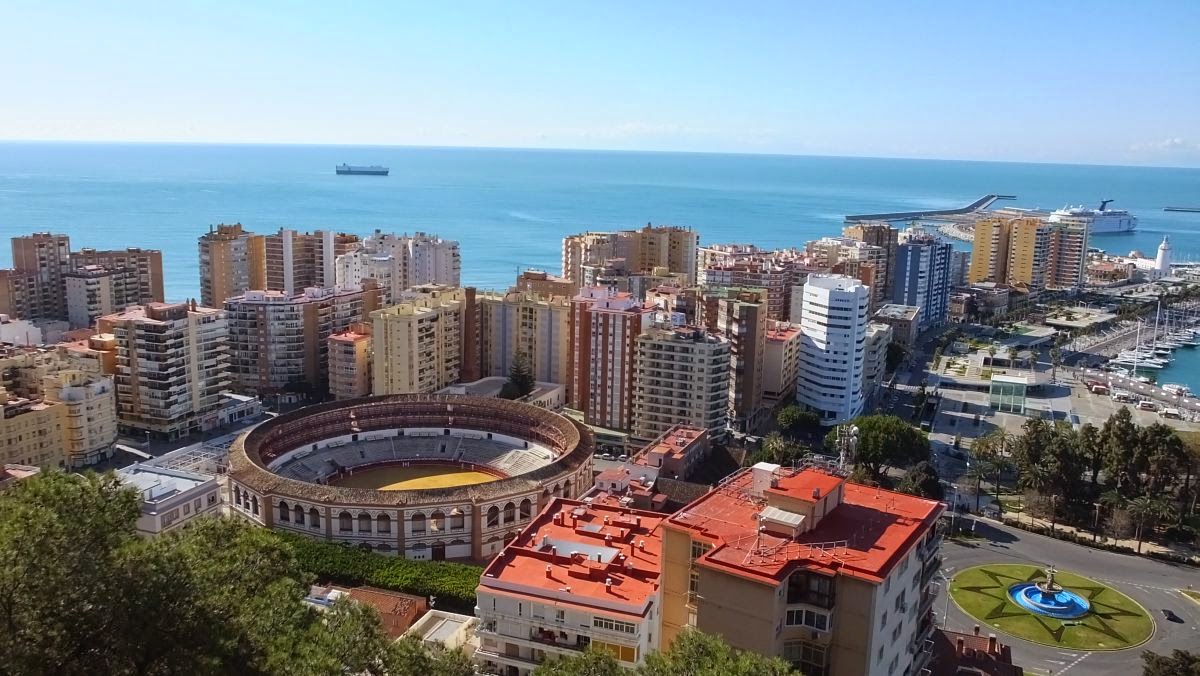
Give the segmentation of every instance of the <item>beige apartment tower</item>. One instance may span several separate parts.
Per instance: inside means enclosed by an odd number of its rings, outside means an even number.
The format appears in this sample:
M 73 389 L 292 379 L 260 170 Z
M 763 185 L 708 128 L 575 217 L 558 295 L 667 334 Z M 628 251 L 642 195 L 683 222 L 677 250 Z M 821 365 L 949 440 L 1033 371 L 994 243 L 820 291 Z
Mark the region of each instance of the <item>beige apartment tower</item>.
M 414 288 L 398 305 L 371 312 L 373 353 L 372 390 L 375 395 L 431 393 L 459 381 L 463 357 L 463 327 L 469 306 L 467 293 L 465 289 L 433 285 Z
M 172 439 L 216 426 L 221 392 L 230 388 L 228 329 L 225 311 L 198 306 L 194 303 L 156 303 L 130 307 L 121 312 L 100 318 L 98 325 L 101 334 L 112 333 L 116 348 L 116 382 L 119 426 L 124 430 Z
M 731 350 L 731 375 L 728 399 L 730 427 L 741 432 L 751 432 L 755 430 L 767 412 L 763 404 L 763 371 L 766 348 L 768 293 L 765 289 L 736 288 L 731 287 L 706 290 L 699 304 L 699 323 L 709 332 L 723 337 L 729 342 Z
M 571 361 L 570 322 L 571 306 L 569 297 L 516 291 L 510 291 L 504 294 L 483 292 L 476 295 L 480 373 L 481 377 L 503 377 L 507 375 L 517 352 L 525 353 L 537 381 L 566 384 Z
M 247 291 L 266 289 L 265 237 L 246 231 L 240 223 L 210 226 L 209 232 L 198 238 L 201 299 L 203 305 L 209 307 L 222 306 L 227 299 L 243 294 Z
M 601 269 L 618 274 L 632 275 L 662 267 L 666 272 L 682 274 L 687 286 L 694 284 L 696 279 L 699 235 L 690 228 L 675 226 L 655 226 L 648 224 L 640 229 L 615 232 L 587 232 L 566 237 L 563 242 L 563 277 L 580 287 L 596 283 L 595 270 Z
M 694 327 L 653 328 L 637 337 L 633 392 L 633 423 L 631 437 L 634 441 L 649 442 L 673 427 L 682 425 L 706 430 L 710 438 L 723 438 L 727 428 L 730 367 L 730 349 L 727 340 Z

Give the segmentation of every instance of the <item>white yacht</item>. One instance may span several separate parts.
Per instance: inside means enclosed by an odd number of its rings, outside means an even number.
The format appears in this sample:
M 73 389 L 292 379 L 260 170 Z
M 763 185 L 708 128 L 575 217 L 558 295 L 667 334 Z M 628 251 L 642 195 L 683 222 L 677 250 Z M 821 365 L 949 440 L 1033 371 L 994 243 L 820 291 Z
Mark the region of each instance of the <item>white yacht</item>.
M 1120 209 L 1108 209 L 1107 205 L 1113 200 L 1103 200 L 1098 209 L 1081 206 L 1069 206 L 1054 211 L 1048 218 L 1049 222 L 1079 225 L 1087 225 L 1089 234 L 1107 234 L 1131 232 L 1136 229 L 1138 220 L 1126 210 Z

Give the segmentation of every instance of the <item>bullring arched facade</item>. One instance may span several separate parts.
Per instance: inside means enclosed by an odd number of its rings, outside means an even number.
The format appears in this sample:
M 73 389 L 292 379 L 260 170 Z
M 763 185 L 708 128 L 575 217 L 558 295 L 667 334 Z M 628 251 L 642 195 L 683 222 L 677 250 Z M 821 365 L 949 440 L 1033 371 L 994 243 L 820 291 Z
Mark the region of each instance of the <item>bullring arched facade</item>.
M 504 400 L 464 396 L 392 395 L 314 405 L 263 423 L 239 438 L 230 449 L 229 496 L 235 514 L 262 526 L 417 559 L 491 559 L 555 497 L 576 498 L 592 486 L 593 438 L 586 428 L 562 416 L 534 406 Z M 283 477 L 274 471 L 279 462 L 299 449 L 319 455 L 331 439 L 346 439 L 350 444 L 390 438 L 413 429 L 444 431 L 446 436 L 480 433 L 527 441 L 552 454 L 548 463 L 531 471 L 475 485 L 432 489 L 389 491 L 340 487 Z

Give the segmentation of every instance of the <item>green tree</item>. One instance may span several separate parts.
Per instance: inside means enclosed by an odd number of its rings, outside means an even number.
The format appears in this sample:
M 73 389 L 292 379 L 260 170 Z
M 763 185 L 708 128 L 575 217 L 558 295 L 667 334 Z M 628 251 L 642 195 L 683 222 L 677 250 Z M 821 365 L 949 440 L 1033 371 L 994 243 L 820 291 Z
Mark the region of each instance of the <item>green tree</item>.
M 998 427 L 976 440 L 971 447 L 971 452 L 973 456 L 987 463 L 994 473 L 993 483 L 999 493 L 1003 473 L 1012 468 L 1013 463 L 1011 453 L 1011 448 L 1014 442 L 1014 438 L 1002 428 Z
M 533 676 L 622 676 L 628 673 L 610 653 L 594 649 L 590 649 L 585 652 L 545 662 L 534 670 Z
M 858 441 L 854 456 L 854 464 L 863 470 L 866 476 L 877 482 L 882 479 L 886 469 L 892 467 L 906 469 L 917 463 L 930 460 L 930 446 L 928 438 L 918 430 L 898 417 L 889 415 L 866 415 L 856 419 L 851 423 L 858 428 Z M 826 447 L 836 449 L 836 428 L 826 438 Z
M 1052 370 L 1052 380 L 1057 382 L 1057 369 L 1062 363 L 1062 353 L 1060 348 L 1056 346 L 1050 350 L 1050 355 Z
M 918 388 L 913 397 L 913 420 L 920 420 L 923 416 L 924 410 L 929 398 L 927 387 L 927 380 L 923 379 L 918 386 Z
M 922 461 L 912 466 L 905 474 L 899 483 L 896 489 L 900 492 L 936 500 L 944 500 L 944 490 L 936 470 L 930 462 Z
M 1200 654 L 1177 649 L 1168 656 L 1160 655 L 1150 651 L 1145 651 L 1142 655 L 1143 663 L 1143 676 L 1200 676 Z
M 1187 449 L 1174 429 L 1162 423 L 1154 423 L 1139 430 L 1139 452 L 1134 455 L 1140 462 L 1137 468 L 1140 472 L 1144 472 L 1144 489 L 1148 495 L 1160 495 L 1165 493 L 1186 470 L 1189 461 Z
M 1141 553 L 1142 546 L 1144 539 L 1146 526 L 1153 528 L 1153 524 L 1160 519 L 1170 518 L 1171 506 L 1167 501 L 1144 495 L 1132 499 L 1127 502 L 1126 507 L 1135 524 L 1135 537 L 1137 541 L 1137 553 Z
M 509 368 L 508 379 L 502 389 L 500 396 L 509 399 L 519 399 L 533 392 L 536 387 L 536 382 L 528 356 L 524 351 L 517 350 L 514 355 L 513 360 Z
M 396 662 L 373 609 L 350 601 L 339 602 L 322 614 L 303 603 L 309 580 L 286 541 L 269 531 L 231 520 L 206 518 L 152 540 L 138 538 L 133 528 L 140 511 L 137 494 L 110 475 L 47 473 L 21 483 L 0 496 L 0 583 L 6 591 L 0 606 L 0 624 L 7 640 L 0 641 L 0 673 L 39 675 L 234 674 L 243 676 L 381 674 L 385 665 Z M 463 675 L 430 667 L 422 676 Z
M 988 365 L 994 367 L 994 361 L 998 350 L 994 343 L 988 346 L 986 350 L 989 356 Z
M 1103 469 L 1107 480 L 1126 497 L 1133 497 L 1140 492 L 1140 480 L 1134 456 L 1139 439 L 1139 433 L 1129 408 L 1123 406 L 1107 420 L 1101 430 L 1100 439 L 1104 457 Z
M 797 433 L 801 424 L 800 419 L 802 412 L 799 406 L 792 404 L 782 408 L 777 415 L 776 421 L 780 429 L 785 433 L 792 435 Z
M 987 477 L 991 471 L 991 467 L 986 460 L 977 457 L 967 466 L 966 478 L 972 482 L 976 499 L 975 506 L 975 513 L 980 510 L 983 492 L 982 487 L 982 483 Z
M 1089 474 L 1089 492 L 1091 496 L 1096 496 L 1098 492 L 1098 478 L 1099 472 L 1103 465 L 1103 443 L 1100 430 L 1090 423 L 1086 423 L 1079 429 L 1079 448 L 1082 455 L 1086 458 Z
M 755 653 L 735 650 L 718 637 L 688 629 L 678 636 L 667 651 L 648 655 L 643 666 L 636 672 L 641 676 L 801 676 L 788 663 L 778 658 L 770 658 Z

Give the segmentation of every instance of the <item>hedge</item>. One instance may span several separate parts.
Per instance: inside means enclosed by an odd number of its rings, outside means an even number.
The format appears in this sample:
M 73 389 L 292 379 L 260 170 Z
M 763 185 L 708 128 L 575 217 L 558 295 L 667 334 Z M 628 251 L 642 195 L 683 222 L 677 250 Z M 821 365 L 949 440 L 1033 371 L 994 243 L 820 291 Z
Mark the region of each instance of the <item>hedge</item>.
M 475 592 L 483 569 L 477 565 L 439 561 L 419 561 L 378 554 L 351 546 L 320 541 L 297 535 L 278 533 L 279 537 L 291 544 L 302 567 L 313 574 L 320 580 L 351 586 L 368 585 L 420 596 L 435 596 L 437 608 L 473 615 L 476 602 Z
M 1001 520 L 1004 525 L 1037 534 L 1109 552 L 1145 557 L 1168 562 L 1193 566 L 1197 565 L 1197 561 L 1192 558 L 1172 553 L 1153 550 L 1138 554 L 1135 548 L 1120 545 L 1103 540 L 1095 541 L 1092 535 L 1081 532 L 1073 532 L 1055 529 L 1037 524 L 1020 523 L 1013 519 L 1005 517 Z

